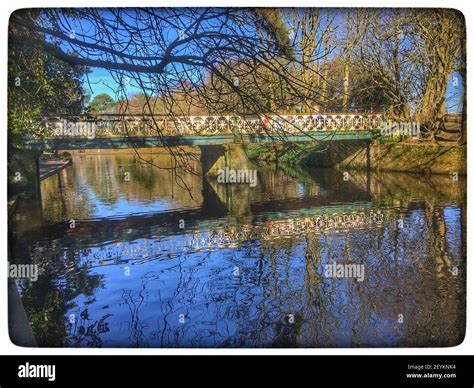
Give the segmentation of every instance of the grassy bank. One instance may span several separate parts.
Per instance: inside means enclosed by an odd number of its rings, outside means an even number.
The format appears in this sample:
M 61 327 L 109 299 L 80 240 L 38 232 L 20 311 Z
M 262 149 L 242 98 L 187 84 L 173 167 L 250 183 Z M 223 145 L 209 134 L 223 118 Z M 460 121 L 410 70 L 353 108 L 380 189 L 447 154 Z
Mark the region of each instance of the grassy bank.
M 465 145 L 459 145 L 435 143 L 375 143 L 370 146 L 370 166 L 372 170 L 404 172 L 431 174 L 451 174 L 455 172 L 462 175 L 467 174 L 467 157 Z M 280 145 L 252 144 L 248 145 L 248 157 L 262 164 L 277 162 L 292 165 L 301 165 L 311 167 L 318 167 L 310 155 L 316 144 L 306 143 L 297 147 L 287 147 Z M 367 166 L 367 149 L 358 149 L 352 154 L 334 165 L 335 168 L 365 170 Z M 330 147 L 327 152 L 331 152 Z
M 370 165 L 373 170 L 436 174 L 451 174 L 454 172 L 463 175 L 467 173 L 467 162 L 466 146 L 455 145 L 451 144 L 447 145 L 438 144 L 394 143 L 388 143 L 384 144 L 373 144 L 370 148 Z M 346 159 L 337 165 L 339 167 L 353 169 L 366 169 L 366 156 L 365 152 Z
M 257 143 L 251 143 L 247 145 L 247 156 L 252 160 L 260 164 L 271 163 L 282 163 L 290 165 L 302 165 L 304 160 L 314 147 L 313 143 L 307 142 L 309 143 L 291 144 L 286 145 L 282 144 L 271 144 L 265 143 L 261 144 Z

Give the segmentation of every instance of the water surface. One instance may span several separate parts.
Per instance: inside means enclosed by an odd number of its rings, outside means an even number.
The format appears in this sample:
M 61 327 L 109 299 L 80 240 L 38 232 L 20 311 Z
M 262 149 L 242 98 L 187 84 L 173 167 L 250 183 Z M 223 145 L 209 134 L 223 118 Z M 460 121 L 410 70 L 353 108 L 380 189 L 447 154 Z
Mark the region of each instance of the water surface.
M 454 181 L 449 177 L 385 173 L 351 172 L 347 182 L 339 170 L 316 170 L 272 166 L 258 170 L 258 186 L 219 184 L 177 165 L 167 153 L 144 157 L 161 168 L 154 167 L 134 155 L 75 155 L 72 166 L 42 181 L 42 203 L 23 203 L 11 225 L 10 248 L 12 262 L 37 264 L 42 272 L 36 282 L 20 281 L 18 285 L 32 329 L 40 346 L 93 347 L 300 347 L 451 346 L 462 342 L 465 326 L 465 179 Z M 365 279 L 327 277 L 324 269 L 331 263 L 362 265 Z M 197 160 L 189 160 L 189 168 L 198 173 Z

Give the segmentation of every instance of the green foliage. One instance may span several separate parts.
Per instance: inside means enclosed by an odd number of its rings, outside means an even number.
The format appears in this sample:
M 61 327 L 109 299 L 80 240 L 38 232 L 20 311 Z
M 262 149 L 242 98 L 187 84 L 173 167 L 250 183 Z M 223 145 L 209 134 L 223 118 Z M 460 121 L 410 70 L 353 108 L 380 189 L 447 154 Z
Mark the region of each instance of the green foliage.
M 286 163 L 290 165 L 296 165 L 301 163 L 305 156 L 306 156 L 314 149 L 315 143 L 311 142 L 304 142 L 306 143 L 292 144 L 280 144 L 276 145 L 270 144 L 248 144 L 247 149 L 247 155 L 250 159 L 265 163 L 272 163 L 278 160 L 281 163 Z
M 289 32 L 281 16 L 276 9 L 272 8 L 254 8 L 253 13 L 257 16 L 258 20 L 257 21 L 261 28 L 265 30 L 268 34 L 274 38 L 283 54 L 284 54 L 289 58 L 293 58 L 294 52 L 289 37 Z
M 114 99 L 109 95 L 107 93 L 103 93 L 94 97 L 89 106 L 89 112 L 96 113 L 109 113 L 113 111 L 115 103 Z
M 247 156 L 252 160 L 256 160 L 260 162 L 276 162 L 276 154 L 275 149 L 266 144 L 251 143 L 247 145 Z
M 82 113 L 84 103 L 87 98 L 82 87 L 83 76 L 88 72 L 87 68 L 81 67 L 72 67 L 44 52 L 27 46 L 10 45 L 8 63 L 8 131 L 11 144 L 21 144 L 21 138 L 27 134 L 37 137 L 44 137 L 46 133 L 45 127 L 41 125 L 41 116 L 56 115 L 73 115 Z

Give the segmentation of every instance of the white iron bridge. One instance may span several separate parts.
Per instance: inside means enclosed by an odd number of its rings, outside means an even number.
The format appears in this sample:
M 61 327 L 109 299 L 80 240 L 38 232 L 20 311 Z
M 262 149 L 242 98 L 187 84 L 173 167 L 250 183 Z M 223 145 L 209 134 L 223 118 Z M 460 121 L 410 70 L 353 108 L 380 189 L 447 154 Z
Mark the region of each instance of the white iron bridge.
M 174 116 L 140 115 L 100 114 L 85 116 L 78 116 L 46 117 L 42 121 L 50 138 L 87 137 L 93 132 L 93 138 L 132 136 L 136 137 L 157 136 L 206 136 L 232 134 L 254 135 L 259 134 L 293 134 L 309 132 L 334 131 L 340 132 L 353 131 L 376 130 L 380 128 L 383 121 L 383 115 L 379 113 L 324 113 L 326 114 L 260 115 L 221 115 L 199 116 Z

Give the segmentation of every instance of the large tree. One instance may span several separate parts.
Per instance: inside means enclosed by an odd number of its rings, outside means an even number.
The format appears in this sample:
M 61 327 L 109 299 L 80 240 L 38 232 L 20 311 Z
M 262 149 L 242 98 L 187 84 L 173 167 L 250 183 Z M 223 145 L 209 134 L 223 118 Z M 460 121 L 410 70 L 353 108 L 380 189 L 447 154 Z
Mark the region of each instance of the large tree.
M 83 86 L 84 77 L 88 70 L 85 66 L 73 66 L 40 48 L 27 45 L 12 44 L 16 37 L 21 36 L 28 37 L 37 36 L 33 32 L 24 27 L 11 23 L 9 27 L 9 33 L 10 41 L 8 55 L 8 127 L 12 144 L 18 144 L 21 138 L 26 132 L 31 135 L 39 136 L 43 134 L 44 129 L 39 123 L 40 117 L 50 115 L 81 114 L 87 99 Z M 39 15 L 36 11 L 20 11 L 31 19 L 35 20 Z
M 263 79 L 271 80 L 271 87 L 276 90 L 282 85 L 298 100 L 305 100 L 307 84 L 293 72 L 291 64 L 299 62 L 312 71 L 316 71 L 312 63 L 304 62 L 291 44 L 288 31 L 279 11 L 274 9 L 212 8 L 178 9 L 85 9 L 68 10 L 46 9 L 39 11 L 39 17 L 32 17 L 29 12 L 18 11 L 11 16 L 11 23 L 16 33 L 10 35 L 10 44 L 41 50 L 73 66 L 99 67 L 108 70 L 118 86 L 115 91 L 116 100 L 127 100 L 130 85 L 140 90 L 147 96 L 157 96 L 166 114 L 174 114 L 176 103 L 184 93 L 188 100 L 200 96 L 199 104 L 209 95 L 221 93 L 213 85 L 224 85 L 236 95 L 235 106 L 226 106 L 227 110 L 260 112 L 268 110 L 268 106 L 259 106 L 268 96 L 268 87 L 262 90 L 254 89 L 251 94 L 241 88 L 239 79 L 253 72 Z M 151 110 L 151 104 L 158 100 L 145 99 L 146 110 Z M 244 73 L 240 72 L 244 67 L 233 67 L 237 63 L 245 65 Z M 207 82 L 211 78 L 218 81 L 214 84 Z
M 464 22 L 461 13 L 448 9 L 440 9 L 404 10 L 395 9 L 391 10 L 376 10 L 367 21 L 369 26 L 354 60 L 367 82 L 372 84 L 375 89 L 382 91 L 386 105 L 386 113 L 393 118 L 404 121 L 417 120 L 423 124 L 430 139 L 442 127 L 445 113 L 448 83 L 451 76 L 457 72 L 463 76 L 464 53 L 462 49 L 465 41 Z
M 114 109 L 115 102 L 114 100 L 109 94 L 105 93 L 102 93 L 95 96 L 90 103 L 88 107 L 88 111 L 92 113 L 112 113 Z
M 414 21 L 413 32 L 419 39 L 420 66 L 423 70 L 423 76 L 421 80 L 423 86 L 421 102 L 417 110 L 417 120 L 429 123 L 433 136 L 443 124 L 446 111 L 446 96 L 449 80 L 454 72 L 462 73 L 465 62 L 463 48 L 465 37 L 465 26 L 462 14 L 452 9 L 435 9 L 426 11 L 420 14 L 412 11 L 410 16 Z

